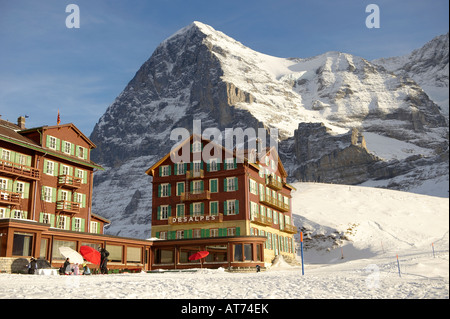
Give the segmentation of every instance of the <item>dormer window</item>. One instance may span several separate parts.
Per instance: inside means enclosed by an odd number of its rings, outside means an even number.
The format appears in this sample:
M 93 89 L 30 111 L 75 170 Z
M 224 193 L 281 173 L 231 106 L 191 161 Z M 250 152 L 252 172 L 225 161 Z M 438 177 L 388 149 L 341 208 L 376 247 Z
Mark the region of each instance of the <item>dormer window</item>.
M 194 141 L 192 148 L 193 152 L 201 152 L 202 148 L 202 146 L 201 142 L 197 141 L 195 143 Z
M 48 147 L 51 149 L 56 150 L 57 140 L 56 138 L 52 136 L 48 136 Z

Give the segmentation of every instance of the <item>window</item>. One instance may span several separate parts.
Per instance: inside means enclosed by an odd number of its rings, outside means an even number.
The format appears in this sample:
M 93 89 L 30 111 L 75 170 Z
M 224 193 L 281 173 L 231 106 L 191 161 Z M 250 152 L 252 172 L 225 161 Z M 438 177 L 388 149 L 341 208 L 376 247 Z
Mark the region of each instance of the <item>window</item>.
M 71 154 L 71 150 L 72 144 L 70 142 L 64 141 L 63 150 L 63 152 L 70 155 Z
M 218 237 L 219 235 L 219 230 L 216 228 L 212 229 L 210 229 L 210 237 Z
M 122 262 L 123 256 L 123 246 L 113 245 L 109 245 L 107 244 L 105 248 L 109 253 L 108 260 L 111 262 Z
M 48 175 L 54 176 L 55 170 L 55 163 L 51 161 L 48 161 L 47 159 L 45 166 L 45 173 Z
M 177 231 L 176 232 L 176 239 L 184 239 L 184 230 L 179 230 Z
M 69 195 L 68 191 L 60 190 L 60 200 L 64 201 L 68 201 L 69 199 Z
M 174 250 L 172 249 L 161 249 L 157 248 L 156 250 L 155 248 L 155 264 L 173 264 L 174 262 Z
M 48 147 L 54 150 L 56 150 L 57 146 L 57 139 L 55 137 L 49 136 L 48 137 Z
M 84 160 L 85 156 L 85 148 L 80 146 L 78 146 L 77 149 L 77 155 L 79 158 L 83 158 Z
M 66 229 L 67 222 L 67 218 L 69 217 L 65 216 L 59 216 L 59 220 L 58 223 L 57 228 L 62 229 Z
M 12 255 L 15 256 L 32 256 L 33 239 L 34 238 L 33 234 L 16 232 L 14 234 L 13 240 L 13 244 Z
M 26 165 L 27 161 L 27 156 L 22 154 L 15 154 L 18 155 L 18 164 L 22 165 Z
M 160 212 L 160 218 L 158 219 L 163 220 L 167 220 L 169 215 L 169 206 L 167 205 L 162 205 L 164 206 L 159 206 Z
M 46 224 L 50 224 L 51 223 L 50 214 L 48 213 L 42 213 L 42 218 L 41 222 Z
M 1 208 L 0 206 L 0 218 L 6 218 L 6 208 Z
M 176 216 L 179 217 L 184 217 L 185 215 L 185 205 L 183 204 L 177 204 L 176 209 Z
M 218 179 L 212 179 L 208 182 L 210 183 L 209 189 L 211 193 L 215 193 L 218 192 Z
M 83 170 L 77 169 L 76 177 L 82 179 L 80 180 L 84 181 L 84 174 L 85 172 Z
M 126 258 L 128 263 L 141 263 L 141 255 L 142 251 L 141 248 L 137 247 L 127 247 L 127 258 Z
M 167 231 L 163 231 L 159 233 L 159 238 L 162 239 L 167 239 Z
M 14 210 L 13 212 L 13 216 L 12 217 L 16 219 L 25 219 L 25 215 L 23 211 L 18 210 Z
M 250 214 L 251 220 L 253 220 L 257 217 L 259 212 L 258 205 L 257 203 L 251 201 L 250 204 Z
M 160 176 L 162 177 L 166 176 L 170 176 L 170 166 L 168 165 L 164 165 L 166 166 L 161 166 L 160 172 Z
M 215 216 L 219 215 L 218 214 L 218 202 L 216 201 L 212 202 L 210 202 L 210 215 Z
M 0 178 L 0 190 L 7 190 L 8 182 L 8 180 L 6 179 Z
M 193 181 L 192 183 L 192 187 L 191 192 L 194 194 L 198 194 L 203 192 L 203 181 L 199 180 L 197 181 Z
M 6 161 L 10 161 L 11 160 L 10 155 L 10 151 L 8 150 L 3 149 L 2 152 L 2 160 Z
M 201 152 L 202 150 L 202 146 L 201 142 L 197 141 L 193 143 L 192 148 L 193 152 Z
M 204 204 L 199 202 L 197 203 L 193 203 L 192 206 L 193 209 L 192 214 L 194 216 L 201 216 L 202 214 L 202 204 Z
M 161 187 L 161 192 L 160 197 L 166 197 L 170 196 L 170 184 L 162 184 L 160 185 Z
M 186 165 L 188 164 L 182 163 L 177 163 L 175 164 L 176 170 L 176 174 L 179 175 L 184 175 L 186 172 Z
M 200 173 L 202 168 L 202 162 L 200 161 L 195 161 L 197 162 L 193 162 L 193 172 L 196 173 Z M 195 175 L 193 176 L 197 176 L 199 175 Z
M 225 184 L 226 185 L 225 189 L 228 193 L 230 191 L 234 191 L 238 190 L 238 184 L 237 177 L 228 177 L 227 179 L 226 177 Z
M 176 196 L 181 196 L 181 194 L 185 192 L 185 182 L 177 182 L 176 187 Z
M 21 198 L 24 198 L 25 188 L 25 184 L 22 182 L 16 182 L 16 188 L 15 192 L 21 194 Z
M 65 165 L 62 165 L 62 175 L 70 175 L 70 167 Z
M 229 170 L 231 169 L 235 169 L 236 167 L 235 159 L 233 158 L 226 158 L 225 161 L 225 169 Z
M 228 200 L 224 202 L 224 207 L 226 215 L 237 215 L 239 209 L 238 200 Z
M 78 231 L 82 231 L 81 219 L 79 218 L 75 218 L 74 221 L 73 229 L 71 230 Z
M 44 186 L 44 192 L 43 197 L 44 201 L 48 202 L 52 202 L 53 192 L 53 188 L 50 187 Z
M 90 233 L 100 233 L 99 224 L 98 222 L 92 221 L 90 223 Z
M 235 236 L 236 234 L 236 228 L 232 227 L 234 228 L 227 228 L 227 236 Z
M 250 192 L 253 194 L 258 195 L 258 183 L 252 179 L 250 179 Z
M 193 232 L 193 238 L 201 238 L 201 229 L 194 229 Z
M 217 171 L 219 170 L 218 161 L 217 159 L 211 159 L 209 165 L 209 171 L 212 172 Z

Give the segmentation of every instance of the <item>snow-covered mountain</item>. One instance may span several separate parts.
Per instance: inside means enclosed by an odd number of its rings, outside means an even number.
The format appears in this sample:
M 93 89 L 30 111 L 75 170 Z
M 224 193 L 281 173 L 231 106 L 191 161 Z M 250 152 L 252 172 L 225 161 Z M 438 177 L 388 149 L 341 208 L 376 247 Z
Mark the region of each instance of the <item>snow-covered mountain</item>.
M 400 75 L 407 76 L 417 82 L 433 101 L 441 107 L 442 113 L 448 116 L 449 112 L 449 98 L 448 94 L 449 86 L 449 33 L 436 37 L 422 47 L 404 56 L 378 59 L 371 62 L 384 67 L 388 70 Z
M 90 137 L 98 147 L 91 156 L 105 167 L 105 172 L 96 172 L 93 204 L 94 210 L 111 219 L 110 234 L 138 237 L 146 237 L 150 235 L 151 181 L 144 171 L 169 151 L 173 144 L 169 139 L 170 133 L 174 128 L 182 127 L 192 130 L 192 120 L 201 120 L 202 128 L 215 127 L 220 129 L 253 127 L 278 128 L 280 135 L 279 147 L 281 156 L 292 181 L 299 180 L 355 184 L 365 183 L 397 189 L 413 190 L 439 178 L 448 181 L 448 120 L 416 81 L 359 57 L 339 52 L 330 52 L 307 59 L 274 57 L 259 53 L 205 24 L 194 22 L 162 42 L 100 119 Z

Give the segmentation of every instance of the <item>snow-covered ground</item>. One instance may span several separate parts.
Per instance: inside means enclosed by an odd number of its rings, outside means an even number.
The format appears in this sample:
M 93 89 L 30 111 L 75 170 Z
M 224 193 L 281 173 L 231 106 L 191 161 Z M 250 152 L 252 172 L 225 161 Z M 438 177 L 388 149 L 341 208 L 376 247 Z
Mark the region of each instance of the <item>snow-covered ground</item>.
M 114 299 L 118 298 L 199 299 L 323 299 L 408 298 L 449 299 L 449 199 L 395 191 L 365 187 L 304 183 L 296 183 L 293 203 L 294 223 L 305 231 L 305 272 L 302 276 L 301 267 L 293 267 L 281 262 L 260 273 L 230 273 L 223 270 L 200 270 L 193 272 L 176 272 L 78 276 L 36 276 L 12 274 L 0 274 L 0 299 L 17 298 L 52 298 Z M 400 266 L 400 276 L 398 271 L 397 254 Z

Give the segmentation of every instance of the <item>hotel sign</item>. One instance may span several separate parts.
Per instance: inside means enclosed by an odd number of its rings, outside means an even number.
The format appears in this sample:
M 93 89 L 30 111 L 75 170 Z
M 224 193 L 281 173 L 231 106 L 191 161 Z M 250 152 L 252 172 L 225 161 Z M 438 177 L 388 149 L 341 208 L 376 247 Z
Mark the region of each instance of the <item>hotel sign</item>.
M 223 220 L 223 214 L 219 214 L 217 215 L 210 215 L 196 216 L 176 217 L 170 217 L 168 220 L 169 224 L 181 224 L 202 223 L 209 223 L 222 222 Z

